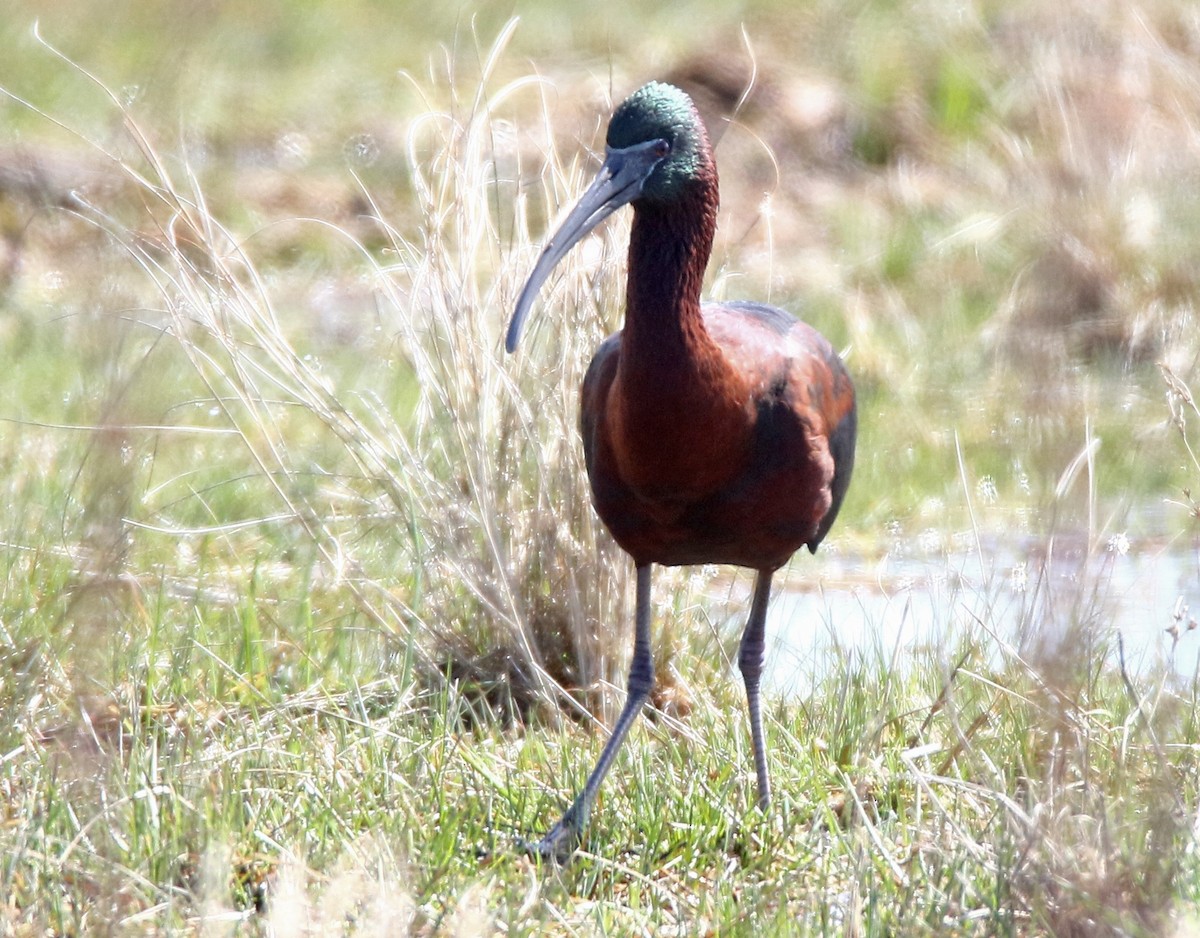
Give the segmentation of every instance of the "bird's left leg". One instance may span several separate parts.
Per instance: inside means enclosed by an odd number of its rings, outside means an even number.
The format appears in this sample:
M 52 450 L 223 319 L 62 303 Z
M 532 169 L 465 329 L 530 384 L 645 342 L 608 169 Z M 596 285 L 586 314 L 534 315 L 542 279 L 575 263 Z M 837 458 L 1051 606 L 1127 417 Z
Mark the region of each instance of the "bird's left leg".
M 637 584 L 634 651 L 629 674 L 627 700 L 609 739 L 583 789 L 559 822 L 539 841 L 525 844 L 525 852 L 564 864 L 577 847 L 602 783 L 626 735 L 638 716 L 654 685 L 654 673 L 650 637 L 650 610 L 651 566 L 646 564 L 637 568 Z
M 765 646 L 765 622 L 773 571 L 762 570 L 758 572 L 748 621 L 740 644 L 739 655 L 739 666 L 745 682 L 759 795 L 758 803 L 760 808 L 766 810 L 770 801 L 770 787 L 761 714 L 760 680 L 764 662 Z

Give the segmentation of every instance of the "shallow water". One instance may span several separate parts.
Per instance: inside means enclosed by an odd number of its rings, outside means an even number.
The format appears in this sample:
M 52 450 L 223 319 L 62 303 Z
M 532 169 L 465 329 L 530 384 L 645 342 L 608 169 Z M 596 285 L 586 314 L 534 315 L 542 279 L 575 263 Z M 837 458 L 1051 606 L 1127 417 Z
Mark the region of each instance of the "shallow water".
M 971 636 L 996 649 L 997 664 L 1006 656 L 1057 648 L 1073 654 L 1103 654 L 1112 666 L 1118 666 L 1117 633 L 1123 640 L 1127 670 L 1137 674 L 1165 668 L 1190 677 L 1200 669 L 1200 539 L 1131 543 L 1119 536 L 1090 549 L 1084 537 L 1025 541 L 1015 549 L 989 542 L 958 552 L 902 556 L 891 553 L 876 561 L 849 555 L 824 560 L 815 578 L 801 560 L 780 579 L 768 616 L 768 683 L 778 693 L 803 693 L 838 652 L 901 666 L 905 658 L 922 651 L 949 657 L 961 638 Z

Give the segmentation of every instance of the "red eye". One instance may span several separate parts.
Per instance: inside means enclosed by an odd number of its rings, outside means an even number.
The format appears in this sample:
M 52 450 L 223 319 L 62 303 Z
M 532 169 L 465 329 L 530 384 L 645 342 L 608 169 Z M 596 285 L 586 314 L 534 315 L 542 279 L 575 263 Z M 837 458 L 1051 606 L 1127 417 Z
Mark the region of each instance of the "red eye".
M 670 153 L 671 147 L 670 143 L 665 140 L 659 140 L 654 151 L 656 156 L 661 159 L 666 157 Z

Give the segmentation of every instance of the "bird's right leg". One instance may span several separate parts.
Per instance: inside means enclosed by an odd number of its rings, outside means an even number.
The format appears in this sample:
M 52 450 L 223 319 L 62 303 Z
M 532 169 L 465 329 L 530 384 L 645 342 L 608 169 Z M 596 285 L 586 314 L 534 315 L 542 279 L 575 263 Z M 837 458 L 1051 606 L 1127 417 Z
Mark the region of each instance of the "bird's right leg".
M 761 712 L 760 681 L 764 664 L 765 642 L 765 622 L 773 571 L 760 571 L 757 577 L 748 622 L 741 641 L 739 653 L 739 666 L 743 675 L 746 691 L 759 796 L 758 804 L 764 811 L 770 804 L 770 787 Z
M 579 844 L 600 787 L 625 737 L 649 696 L 654 684 L 654 672 L 650 641 L 650 601 L 651 567 L 647 564 L 637 568 L 637 586 L 634 651 L 629 674 L 627 700 L 597 763 L 583 789 L 558 823 L 539 841 L 525 844 L 526 852 L 564 864 Z

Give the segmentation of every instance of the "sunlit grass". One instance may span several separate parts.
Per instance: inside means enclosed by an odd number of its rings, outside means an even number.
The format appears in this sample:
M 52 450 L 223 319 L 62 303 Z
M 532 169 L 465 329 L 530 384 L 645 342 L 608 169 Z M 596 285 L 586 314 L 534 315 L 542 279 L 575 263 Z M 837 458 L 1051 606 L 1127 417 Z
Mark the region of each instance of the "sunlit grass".
M 698 697 L 686 724 L 651 720 L 629 740 L 580 857 L 563 873 L 538 872 L 511 850 L 514 836 L 543 824 L 589 768 L 596 737 L 580 727 L 536 731 L 520 741 L 479 716 L 472 701 L 448 692 L 416 697 L 401 673 L 342 694 L 248 686 L 220 687 L 220 673 L 236 671 L 236 659 L 180 662 L 159 679 L 187 695 L 173 706 L 124 700 L 56 733 L 45 730 L 5 766 L 22 769 L 8 806 L 14 816 L 39 819 L 8 840 L 6 877 L 17 903 L 15 923 L 90 933 L 106 918 L 186 930 L 236 923 L 252 928 L 258 904 L 281 934 L 301 934 L 308 919 L 336 927 L 353 918 L 361 935 L 444 927 L 455 916 L 473 914 L 473 931 L 535 934 L 567 927 L 687 932 L 747 920 L 769 934 L 822 934 L 846 931 L 1067 933 L 1083 920 L 1091 929 L 1158 932 L 1181 884 L 1193 881 L 1186 805 L 1195 801 L 1194 754 L 1178 735 L 1194 717 L 1194 702 L 1160 682 L 1129 689 L 1096 658 L 1063 673 L 1009 658 L 997 669 L 991 649 L 974 639 L 954 650 L 951 670 L 940 655 L 916 658 L 900 671 L 834 658 L 806 703 L 771 706 L 767 723 L 779 800 L 767 818 L 756 812 L 741 697 L 732 683 Z M 223 702 L 210 710 L 205 673 Z M 222 646 L 200 637 L 206 658 Z
M 2 118 L 29 150 L 0 177 L 0 335 L 10 356 L 0 380 L 0 758 L 2 927 L 17 934 L 117 931 L 212 934 L 400 933 L 1163 934 L 1195 908 L 1195 688 L 1172 672 L 1122 673 L 1103 616 L 1103 543 L 1114 533 L 1185 536 L 1196 514 L 1195 333 L 1188 233 L 1200 217 L 1190 196 L 1193 23 L 1154 3 L 1136 23 L 1115 7 L 970 9 L 964 17 L 877 2 L 848 17 L 842 5 L 766 6 L 747 19 L 759 87 L 720 139 L 725 206 L 711 284 L 720 295 L 765 298 L 799 311 L 846 350 L 861 393 L 858 475 L 829 548 L 873 559 L 908 548 L 930 528 L 974 553 L 993 536 L 1076 537 L 1088 558 L 1072 603 L 1055 602 L 1053 557 L 1034 567 L 1017 635 L 988 601 L 944 610 L 964 630 L 948 647 L 885 655 L 842 649 L 812 663 L 802 696 L 769 703 L 768 732 L 777 803 L 765 817 L 754 808 L 748 739 L 726 612 L 698 589 L 710 575 L 663 577 L 655 601 L 660 693 L 618 760 L 578 859 L 564 871 L 538 870 L 512 849 L 516 837 L 545 829 L 586 775 L 602 742 L 596 715 L 620 699 L 628 569 L 591 514 L 574 427 L 579 380 L 592 348 L 619 320 L 624 229 L 618 221 L 560 270 L 519 358 L 500 355 L 503 321 L 549 221 L 584 184 L 610 94 L 681 64 L 671 30 L 741 48 L 736 13 L 714 4 L 646 11 L 604 4 L 576 26 L 580 49 L 527 61 L 561 17 L 532 8 L 518 30 L 436 9 L 401 43 L 385 25 L 400 7 L 262 7 L 251 21 L 146 18 L 118 46 L 90 40 L 145 10 L 135 1 L 39 29 L 64 60 L 19 26 Z M 1092 43 L 1062 19 L 1073 14 L 1143 67 L 1103 101 L 1088 95 Z M 161 37 L 195 56 L 168 79 L 145 53 Z M 821 580 L 823 559 L 802 557 L 791 578 Z

